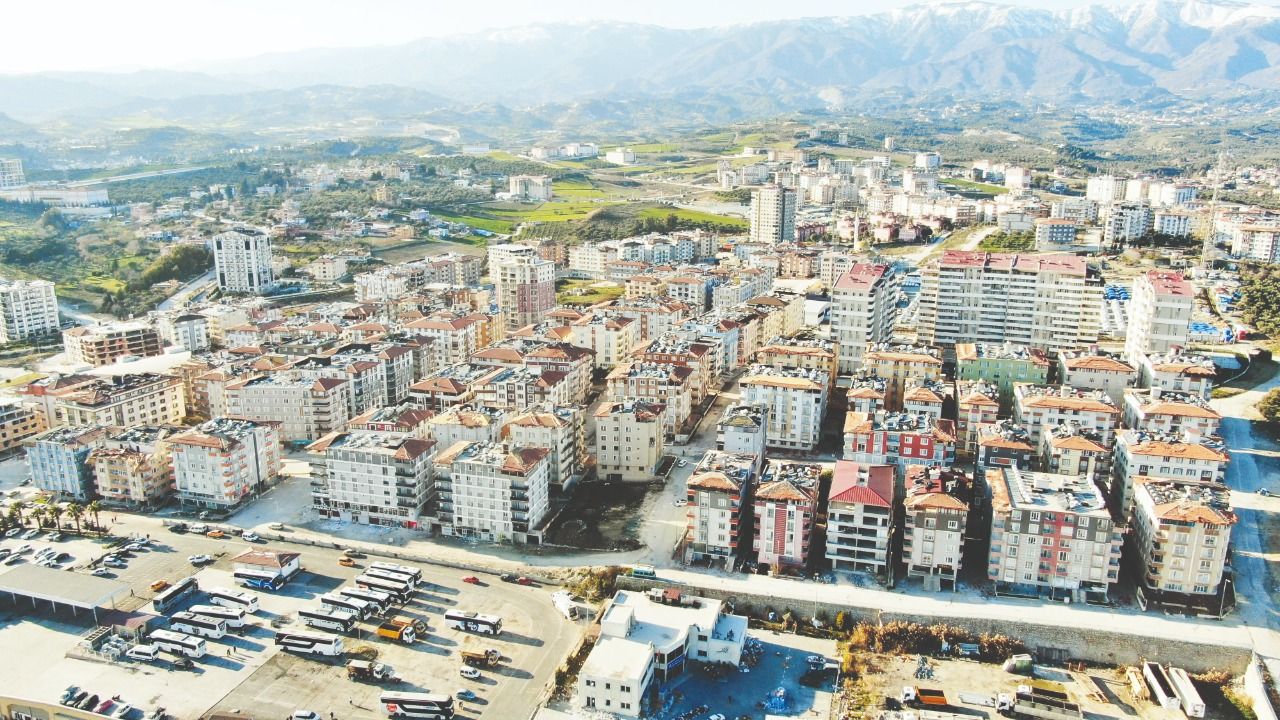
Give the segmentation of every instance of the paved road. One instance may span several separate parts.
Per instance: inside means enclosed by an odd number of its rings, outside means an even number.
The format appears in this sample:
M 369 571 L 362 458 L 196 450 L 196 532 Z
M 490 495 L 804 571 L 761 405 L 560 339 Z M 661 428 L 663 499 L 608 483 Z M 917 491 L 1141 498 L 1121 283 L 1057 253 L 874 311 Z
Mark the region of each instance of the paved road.
M 180 305 L 185 305 L 187 300 L 192 293 L 206 285 L 213 282 L 215 275 L 215 270 L 211 269 L 201 276 L 185 284 L 176 292 L 157 306 L 158 310 L 167 310 Z

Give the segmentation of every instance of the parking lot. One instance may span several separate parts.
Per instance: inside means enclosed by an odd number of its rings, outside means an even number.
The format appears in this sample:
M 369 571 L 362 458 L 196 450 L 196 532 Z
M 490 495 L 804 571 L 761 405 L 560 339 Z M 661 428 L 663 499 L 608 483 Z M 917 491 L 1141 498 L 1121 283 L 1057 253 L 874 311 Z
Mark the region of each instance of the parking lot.
M 327 664 L 279 652 L 272 642 L 272 620 L 283 629 L 306 630 L 295 615 L 300 608 L 319 606 L 318 596 L 349 583 L 369 560 L 359 559 L 355 568 L 338 565 L 339 550 L 281 545 L 270 549 L 301 552 L 305 571 L 278 592 L 255 592 L 262 607 L 243 635 L 207 641 L 208 653 L 191 671 L 172 670 L 168 659 L 151 664 L 110 664 L 65 657 L 90 628 L 65 617 L 4 610 L 0 625 L 0 644 L 7 648 L 25 648 L 21 653 L 7 653 L 1 666 L 8 686 L 23 688 L 30 697 L 55 701 L 66 686 L 73 684 L 108 698 L 117 694 L 135 706 L 147 709 L 161 706 L 178 718 L 196 718 L 214 709 L 244 711 L 256 717 L 283 716 L 298 708 L 356 718 L 385 717 L 377 703 L 380 686 L 349 681 L 341 663 Z M 549 589 L 514 585 L 483 574 L 480 586 L 461 582 L 469 573 L 427 566 L 417 597 L 390 613 L 427 622 L 428 632 L 411 646 L 372 636 L 377 624 L 367 621 L 345 643 L 348 650 L 365 645 L 377 650 L 378 661 L 392 665 L 404 680 L 397 689 L 451 693 L 465 687 L 478 694 L 476 703 L 464 703 L 460 717 L 513 717 L 525 714 L 585 627 L 585 620 L 570 623 L 551 605 Z M 133 593 L 118 602 L 119 609 L 150 612 L 151 584 L 159 579 L 171 582 L 195 574 L 202 588 L 234 587 L 230 558 L 254 546 L 234 536 L 217 541 L 200 535 L 163 532 L 156 523 L 152 548 L 126 559 L 126 567 L 111 570 L 111 576 L 130 585 Z M 476 637 L 444 627 L 443 612 L 454 607 L 503 617 L 503 633 L 498 638 Z M 498 649 L 505 659 L 478 680 L 461 679 L 459 649 L 476 643 Z M 68 536 L 58 542 L 34 541 L 33 546 L 52 545 L 76 557 L 70 572 L 88 572 L 87 563 L 108 551 L 100 540 Z M 209 554 L 215 561 L 204 567 L 193 567 L 188 556 Z M 14 547 L 23 541 L 7 538 L 0 547 Z M 190 603 L 206 602 L 198 593 Z

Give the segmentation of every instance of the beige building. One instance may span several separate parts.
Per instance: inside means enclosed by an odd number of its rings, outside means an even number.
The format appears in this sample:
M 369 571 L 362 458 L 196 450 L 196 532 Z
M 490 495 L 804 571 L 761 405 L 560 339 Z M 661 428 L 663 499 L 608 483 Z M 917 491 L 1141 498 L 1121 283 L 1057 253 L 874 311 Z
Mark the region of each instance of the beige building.
M 498 444 L 460 442 L 440 451 L 436 458 L 437 484 L 439 495 L 437 521 L 445 535 L 457 537 L 473 537 L 489 541 L 522 543 L 539 542 L 549 516 L 549 449 Z
M 594 354 L 594 364 L 596 368 L 610 369 L 627 360 L 629 352 L 641 342 L 638 334 L 639 322 L 629 317 L 620 316 L 610 317 L 594 312 L 572 322 L 569 326 L 572 333 L 568 341 L 574 345 L 592 350 Z
M 999 415 L 1000 405 L 999 400 L 1000 394 L 999 387 L 993 383 L 977 380 L 957 380 L 956 388 L 958 451 L 971 458 L 976 452 L 980 426 L 995 423 Z
M 902 554 L 909 578 L 920 578 L 926 590 L 956 590 L 963 561 L 965 536 L 972 493 L 972 481 L 964 472 L 935 466 L 911 465 L 906 468 L 904 483 L 905 492 L 903 520 L 904 533 Z
M 646 482 L 653 479 L 664 453 L 664 409 L 661 404 L 639 401 L 614 401 L 602 403 L 595 415 L 595 445 L 597 476 L 603 481 L 631 481 Z
M 561 491 L 572 489 L 585 471 L 588 456 L 585 444 L 585 425 L 582 409 L 572 406 L 556 406 L 544 405 L 532 407 L 507 419 L 501 433 L 507 442 L 522 447 L 539 447 L 549 450 L 550 473 L 549 482 L 552 487 Z
M 1228 571 L 1231 532 L 1238 519 L 1232 508 L 1229 490 L 1221 483 L 1189 479 L 1141 477 L 1136 479 L 1132 539 L 1141 572 L 1136 582 L 1138 603 L 1145 609 L 1220 617 L 1230 610 L 1234 593 L 1227 593 L 1232 581 Z
M 863 358 L 863 369 L 885 381 L 885 409 L 892 411 L 902 410 L 904 394 L 909 381 L 941 380 L 943 363 L 941 351 L 936 347 L 911 345 L 894 345 L 882 343 L 868 346 Z
M 1121 419 L 1121 408 L 1101 390 L 1079 390 L 1067 385 L 1045 385 L 1017 384 L 1014 390 L 1014 404 L 1013 419 L 1028 430 L 1033 446 L 1039 446 L 1043 434 L 1050 428 L 1063 424 L 1076 423 L 1082 428 L 1098 433 L 1104 443 L 1110 443 Z
M 1225 446 L 1220 439 L 1199 437 L 1193 434 L 1165 434 L 1125 429 L 1117 435 L 1114 451 L 1112 495 L 1118 505 L 1127 515 L 1133 500 L 1136 477 L 1154 477 L 1193 481 L 1208 484 L 1221 484 L 1225 479 L 1225 471 L 1230 459 Z
M 130 357 L 138 358 L 156 356 L 163 353 L 164 341 L 154 326 L 148 321 L 130 321 L 72 328 L 63 333 L 64 349 L 72 363 L 80 363 L 96 366 L 110 365 L 121 358 Z
M 58 424 L 133 427 L 141 425 L 179 424 L 186 415 L 185 392 L 181 379 L 152 373 L 104 377 L 57 394 L 54 401 Z
M 629 362 L 620 365 L 611 372 L 606 379 L 608 399 L 613 402 L 636 400 L 663 407 L 662 418 L 665 431 L 673 435 L 681 432 L 690 417 L 694 392 L 694 368 L 668 363 L 651 363 Z
M 185 429 L 179 426 L 141 426 L 114 430 L 89 455 L 88 462 L 94 474 L 96 489 L 104 503 L 137 508 L 159 508 L 166 504 L 175 492 L 174 473 L 168 439 Z
M 281 437 L 278 422 L 228 418 L 216 418 L 167 440 L 172 454 L 175 486 L 180 501 L 187 506 L 211 508 L 228 508 L 235 507 L 264 491 L 279 474 L 282 466 Z
M 47 429 L 44 414 L 36 404 L 28 404 L 15 399 L 0 399 L 0 455 L 5 455 L 21 446 L 25 440 Z
M 1057 355 L 1057 376 L 1060 383 L 1080 390 L 1101 390 L 1117 405 L 1122 404 L 1125 391 L 1136 383 L 1138 372 L 1133 366 L 1115 357 L 1094 351 L 1062 351 Z
M 749 542 L 748 511 L 752 504 L 756 478 L 754 471 L 757 459 L 754 455 L 708 451 L 687 480 L 687 525 L 684 546 L 684 560 L 686 564 L 698 563 L 731 569 L 736 561 L 741 543 Z
M 1217 435 L 1222 416 L 1200 394 L 1169 391 L 1153 388 L 1125 391 L 1124 418 L 1127 427 L 1154 433 L 1167 433 L 1178 434 L 1190 432 L 1200 437 L 1209 437 Z
M 756 365 L 749 369 L 739 382 L 741 401 L 745 404 L 763 405 L 769 409 L 767 443 L 770 447 L 793 448 L 811 450 L 821 441 L 823 423 L 827 407 L 829 370 L 816 368 L 776 367 Z
M 330 432 L 342 429 L 350 417 L 350 383 L 342 379 L 325 377 L 313 379 L 300 374 L 287 371 L 270 375 L 256 375 L 224 385 L 222 406 L 226 415 L 279 424 L 278 432 L 281 442 L 292 442 L 317 439 Z

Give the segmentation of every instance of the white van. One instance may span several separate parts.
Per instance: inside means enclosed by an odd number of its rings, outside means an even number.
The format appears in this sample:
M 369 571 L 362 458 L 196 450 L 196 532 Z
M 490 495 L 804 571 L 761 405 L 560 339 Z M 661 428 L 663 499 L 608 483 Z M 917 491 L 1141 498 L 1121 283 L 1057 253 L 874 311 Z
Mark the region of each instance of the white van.
M 155 660 L 160 651 L 158 647 L 154 645 L 146 644 L 148 645 L 135 645 L 129 648 L 125 653 L 128 658 L 136 660 L 149 662 Z

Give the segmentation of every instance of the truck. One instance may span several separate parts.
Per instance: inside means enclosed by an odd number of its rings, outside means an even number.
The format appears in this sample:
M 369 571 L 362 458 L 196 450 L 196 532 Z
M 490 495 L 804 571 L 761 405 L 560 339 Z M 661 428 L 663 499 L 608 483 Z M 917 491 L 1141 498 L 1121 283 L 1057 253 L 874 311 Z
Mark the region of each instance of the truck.
M 945 707 L 949 705 L 944 692 L 938 689 L 924 688 L 913 686 L 903 686 L 901 701 L 904 705 L 912 707 Z
M 1081 720 L 1083 714 L 1078 704 L 1069 701 L 1067 694 L 1040 687 L 1025 684 L 1018 686 L 1016 693 L 1012 696 L 1002 693 L 997 698 L 997 710 L 1003 717 L 1036 718 L 1043 720 Z
M 572 596 L 569 592 L 562 590 L 552 594 L 551 599 L 554 606 L 569 620 L 576 620 L 579 616 L 577 606 L 573 603 Z
M 487 649 L 473 650 L 465 649 L 461 651 L 461 656 L 465 664 L 474 667 L 481 668 L 494 667 L 501 661 L 501 655 L 499 651 L 492 648 Z
M 399 682 L 400 678 L 396 676 L 393 668 L 389 665 L 363 660 L 351 660 L 346 664 L 347 675 L 349 679 L 366 682 Z
M 407 644 L 411 644 L 415 642 L 417 637 L 413 622 L 400 618 L 392 618 L 380 624 L 376 631 L 378 636 L 384 637 Z

